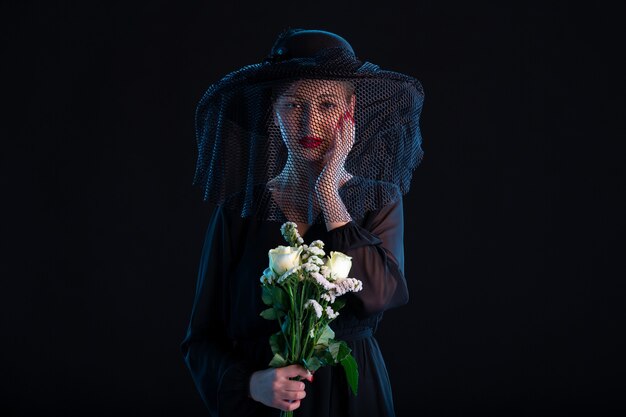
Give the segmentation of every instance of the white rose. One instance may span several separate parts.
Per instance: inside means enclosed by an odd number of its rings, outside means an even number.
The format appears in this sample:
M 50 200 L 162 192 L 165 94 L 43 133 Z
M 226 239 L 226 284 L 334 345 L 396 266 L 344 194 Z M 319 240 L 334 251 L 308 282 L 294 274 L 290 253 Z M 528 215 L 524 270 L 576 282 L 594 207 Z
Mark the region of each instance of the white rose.
M 302 247 L 279 246 L 268 251 L 270 267 L 278 276 L 280 276 L 289 270 L 299 265 L 300 265 L 300 255 L 302 251 Z
M 335 251 L 331 251 L 329 259 L 327 257 L 326 265 L 330 270 L 333 279 L 347 278 L 350 270 L 352 262 L 351 261 L 352 257 L 346 255 L 340 252 Z

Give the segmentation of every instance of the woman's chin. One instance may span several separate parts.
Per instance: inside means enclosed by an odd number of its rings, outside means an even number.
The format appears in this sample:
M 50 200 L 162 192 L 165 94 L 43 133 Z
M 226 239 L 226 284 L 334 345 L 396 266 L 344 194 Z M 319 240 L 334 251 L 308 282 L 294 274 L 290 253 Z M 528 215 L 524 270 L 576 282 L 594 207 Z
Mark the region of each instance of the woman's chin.
M 294 152 L 293 153 L 296 160 L 303 162 L 313 163 L 317 162 L 321 163 L 323 161 L 324 155 L 323 149 L 320 147 L 316 148 L 301 148 Z

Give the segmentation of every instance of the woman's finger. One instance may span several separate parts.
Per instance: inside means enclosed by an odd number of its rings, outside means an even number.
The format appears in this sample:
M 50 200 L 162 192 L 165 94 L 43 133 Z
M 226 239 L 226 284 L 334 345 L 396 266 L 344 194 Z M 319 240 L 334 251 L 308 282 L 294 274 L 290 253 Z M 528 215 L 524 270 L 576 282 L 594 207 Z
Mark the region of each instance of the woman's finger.
M 298 376 L 305 378 L 309 378 L 311 375 L 311 373 L 301 365 L 289 365 L 289 366 L 278 368 L 277 372 L 278 372 L 280 377 L 288 378 L 292 378 Z
M 336 137 L 332 147 L 334 157 L 337 161 L 341 157 L 347 155 L 351 148 L 354 141 L 354 120 L 349 111 L 348 111 L 339 118 L 336 129 Z
M 281 402 L 281 406 L 280 408 L 285 411 L 292 411 L 300 407 L 300 402 L 301 401 L 297 400 L 292 402 L 288 401 L 285 401 Z
M 348 110 L 342 117 L 340 126 L 338 130 L 338 135 L 337 148 L 340 144 L 341 148 L 338 153 L 340 156 L 345 158 L 352 148 L 354 143 L 355 131 L 355 124 L 354 119 Z
M 299 381 L 291 380 L 287 380 L 284 385 L 284 389 L 287 391 L 302 391 L 305 389 L 305 385 L 303 382 Z
M 300 400 L 306 397 L 306 392 L 304 391 L 286 391 L 281 395 L 281 399 L 291 401 Z

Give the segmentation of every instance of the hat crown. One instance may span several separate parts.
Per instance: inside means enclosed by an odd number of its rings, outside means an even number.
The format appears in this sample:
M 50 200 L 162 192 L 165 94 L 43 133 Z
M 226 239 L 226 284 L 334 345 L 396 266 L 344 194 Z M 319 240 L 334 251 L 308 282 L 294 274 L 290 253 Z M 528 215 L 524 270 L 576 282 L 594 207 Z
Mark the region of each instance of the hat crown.
M 339 48 L 347 52 L 350 57 L 356 57 L 352 46 L 342 37 L 331 32 L 319 30 L 293 29 L 289 29 L 281 34 L 275 42 L 267 59 L 273 62 L 285 61 L 294 58 L 311 58 L 317 55 L 321 52 L 331 48 Z

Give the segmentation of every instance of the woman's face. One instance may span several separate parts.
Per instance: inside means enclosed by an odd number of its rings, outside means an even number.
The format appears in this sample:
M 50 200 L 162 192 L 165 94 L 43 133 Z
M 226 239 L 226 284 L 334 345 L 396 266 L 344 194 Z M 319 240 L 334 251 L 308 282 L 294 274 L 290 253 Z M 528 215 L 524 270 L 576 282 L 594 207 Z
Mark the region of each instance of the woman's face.
M 351 92 L 346 82 L 327 80 L 311 80 L 299 80 L 291 84 L 276 100 L 274 104 L 274 122 L 280 128 L 281 134 L 290 154 L 294 157 L 311 161 L 321 160 L 332 146 L 336 135 L 339 121 L 348 110 L 352 116 L 354 112 L 354 96 Z

